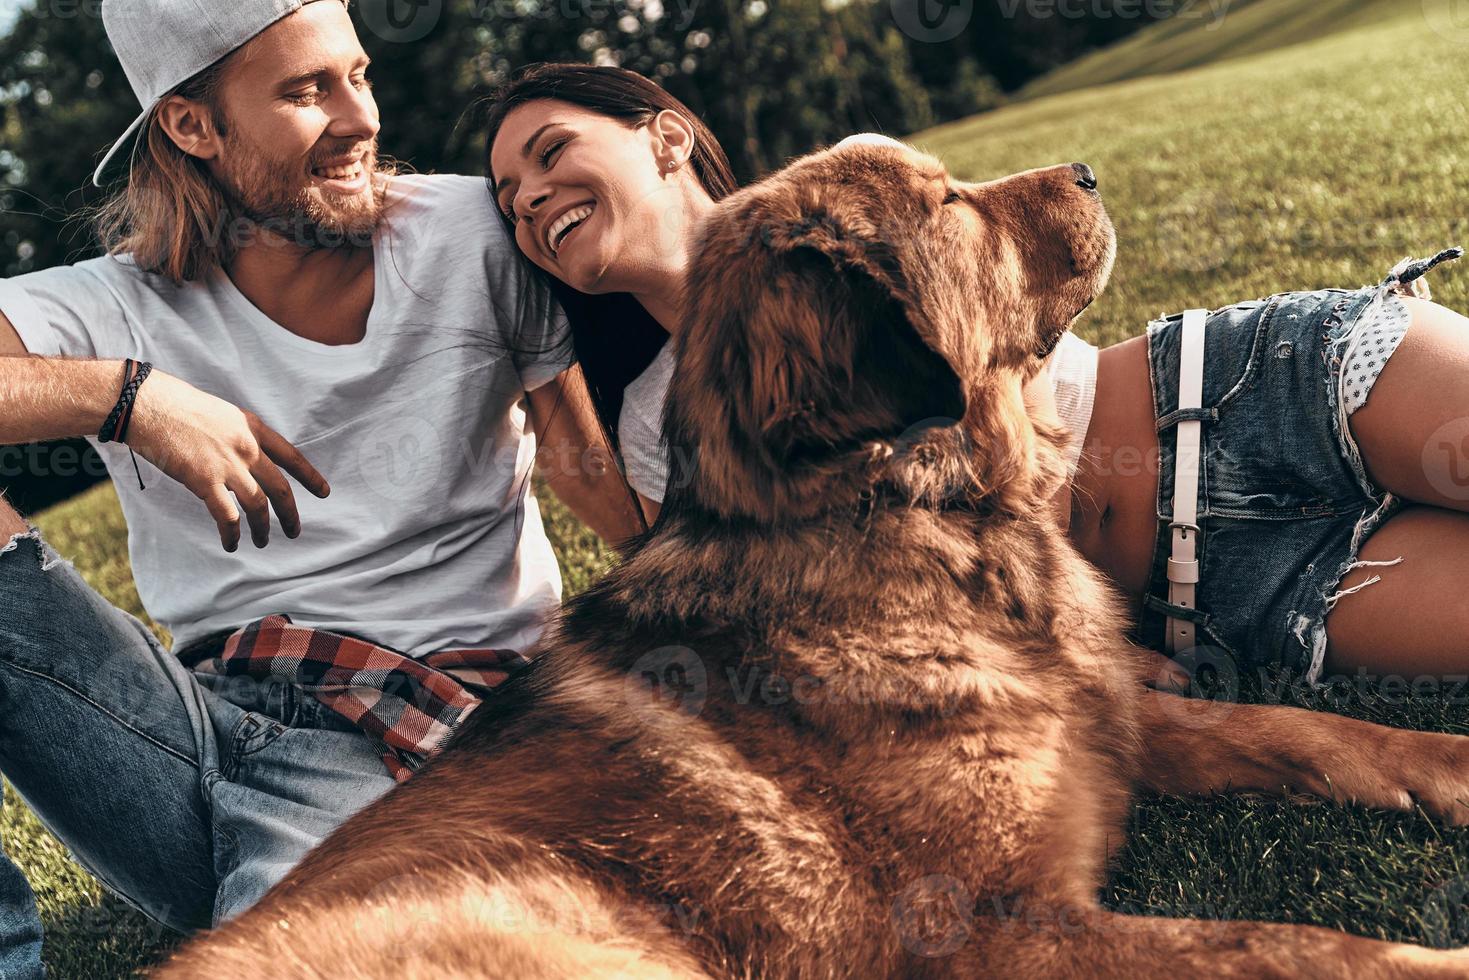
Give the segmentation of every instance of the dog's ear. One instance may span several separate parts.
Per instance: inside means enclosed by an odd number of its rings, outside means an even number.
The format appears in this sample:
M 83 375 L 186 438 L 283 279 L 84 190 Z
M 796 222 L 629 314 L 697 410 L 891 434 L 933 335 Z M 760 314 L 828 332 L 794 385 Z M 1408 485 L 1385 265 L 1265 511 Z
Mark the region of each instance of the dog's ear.
M 755 383 L 751 392 L 764 394 L 763 404 L 751 404 L 772 456 L 788 465 L 813 462 L 868 442 L 910 439 L 925 427 L 957 424 L 967 409 L 965 387 L 908 284 L 895 250 L 887 243 L 846 233 L 820 213 L 786 238 L 772 241 L 779 288 L 772 283 L 748 326 Z
M 678 364 L 665 407 L 664 432 L 672 451 L 690 459 L 687 481 L 669 491 L 676 498 L 686 493 L 718 512 L 778 520 L 823 509 L 854 494 L 870 483 L 870 471 L 857 460 L 873 458 L 874 443 L 911 443 L 925 427 L 955 425 L 967 412 L 966 386 L 905 277 L 895 248 L 849 213 L 845 228 L 822 206 L 820 190 L 777 175 L 725 199 L 699 231 L 684 294 L 684 327 L 676 337 Z

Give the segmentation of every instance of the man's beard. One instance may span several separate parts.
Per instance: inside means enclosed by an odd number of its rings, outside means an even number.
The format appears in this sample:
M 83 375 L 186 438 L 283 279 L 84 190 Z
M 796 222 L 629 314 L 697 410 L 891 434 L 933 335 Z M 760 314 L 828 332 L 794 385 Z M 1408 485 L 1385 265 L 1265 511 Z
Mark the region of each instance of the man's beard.
M 350 196 L 338 195 L 323 187 L 313 195 L 308 176 L 303 178 L 292 164 L 276 163 L 255 144 L 242 138 L 237 127 L 224 140 L 230 148 L 231 172 L 223 177 L 223 190 L 234 214 L 304 249 L 370 246 L 384 208 L 382 187 L 373 179 L 377 160 L 375 137 L 360 164 L 368 173 L 369 189 Z M 336 158 L 356 148 L 358 144 L 319 155 L 324 159 Z

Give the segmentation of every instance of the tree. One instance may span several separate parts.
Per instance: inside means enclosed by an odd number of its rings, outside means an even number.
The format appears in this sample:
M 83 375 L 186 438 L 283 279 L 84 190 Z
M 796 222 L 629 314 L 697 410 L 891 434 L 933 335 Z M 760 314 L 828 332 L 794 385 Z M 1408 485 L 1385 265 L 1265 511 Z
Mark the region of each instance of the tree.
M 106 40 L 96 4 L 58 2 L 23 10 L 10 34 L 0 39 L 0 270 L 7 276 L 92 255 L 95 248 L 83 224 L 71 217 L 83 206 L 98 199 L 88 180 L 103 148 L 130 123 L 139 110 L 131 90 Z

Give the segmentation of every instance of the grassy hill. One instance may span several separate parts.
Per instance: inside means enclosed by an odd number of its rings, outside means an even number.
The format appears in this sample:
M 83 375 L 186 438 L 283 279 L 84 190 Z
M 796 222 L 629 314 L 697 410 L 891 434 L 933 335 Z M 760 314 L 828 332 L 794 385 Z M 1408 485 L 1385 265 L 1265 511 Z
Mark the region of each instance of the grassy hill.
M 1095 167 L 1119 236 L 1119 259 L 1112 283 L 1077 330 L 1089 339 L 1113 342 L 1142 332 L 1151 316 L 1195 306 L 1214 307 L 1294 288 L 1351 287 L 1378 281 L 1398 258 L 1469 240 L 1469 183 L 1464 180 L 1469 35 L 1439 34 L 1422 15 L 1411 13 L 1340 31 L 1325 38 L 1167 75 L 1151 76 L 1028 101 L 914 134 L 912 141 L 940 156 L 957 176 L 982 180 L 1053 162 L 1084 161 Z M 1469 307 L 1469 262 L 1431 276 L 1438 300 Z M 1256 0 L 1239 17 L 1259 8 L 1306 6 L 1293 0 Z
M 1084 160 L 1096 166 L 1121 238 L 1115 281 L 1080 329 L 1095 340 L 1114 341 L 1141 331 L 1150 316 L 1192 305 L 1217 305 L 1291 288 L 1358 284 L 1379 278 L 1399 256 L 1469 239 L 1469 184 L 1464 175 L 1469 36 L 1436 33 L 1416 3 L 1348 3 L 1341 0 L 1257 0 L 1235 6 L 1214 36 L 1166 23 L 1094 59 L 1070 78 L 1086 86 L 1166 66 L 1191 70 L 1076 91 L 1031 101 L 919 134 L 915 141 L 940 154 L 957 174 L 977 180 L 1051 162 Z M 1140 808 L 1107 896 L 1116 907 L 1158 914 L 1268 918 L 1331 925 L 1374 936 L 1458 944 L 1469 942 L 1463 896 L 1469 888 L 1469 835 L 1435 826 L 1425 818 L 1230 796 L 1215 801 L 1157 801 Z M 20 806 L 7 805 L 0 836 L 35 881 L 50 937 L 46 955 L 54 977 L 120 977 L 153 956 L 167 938 L 99 889 Z M 36 518 L 53 544 L 114 602 L 142 615 L 128 572 L 116 498 L 107 484 Z M 1462 707 L 1434 701 L 1309 700 L 1285 691 L 1291 700 L 1405 726 L 1469 732 Z M 570 589 L 588 582 L 604 559 L 594 540 L 552 500 L 542 498 Z M 1469 309 L 1469 261 L 1432 276 L 1440 300 Z
M 1199 0 L 1181 5 L 1179 15 L 1150 26 L 1113 45 L 1073 61 L 1028 84 L 1018 95 L 1023 100 L 1155 74 L 1174 72 L 1313 41 L 1332 34 L 1393 19 L 1424 16 L 1425 6 L 1413 0 Z M 1441 7 L 1444 19 L 1449 18 L 1448 0 L 1427 0 L 1428 13 L 1435 14 L 1434 5 Z

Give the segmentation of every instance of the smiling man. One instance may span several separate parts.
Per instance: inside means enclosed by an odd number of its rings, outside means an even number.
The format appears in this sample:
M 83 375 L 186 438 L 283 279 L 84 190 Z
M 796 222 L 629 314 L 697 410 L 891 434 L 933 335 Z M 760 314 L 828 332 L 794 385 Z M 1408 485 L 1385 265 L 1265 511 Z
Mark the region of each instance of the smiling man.
M 535 641 L 560 598 L 560 576 L 527 484 L 538 445 L 550 485 L 597 531 L 614 542 L 636 531 L 636 517 L 615 467 L 587 463 L 597 428 L 566 339 L 566 318 L 510 242 L 480 177 L 401 175 L 377 162 L 378 116 L 363 54 L 343 0 L 104 0 L 104 26 L 144 110 L 97 170 L 126 159 L 125 181 L 98 218 L 107 256 L 0 282 L 0 445 L 87 434 L 99 446 L 121 497 L 134 576 L 145 608 L 174 635 L 170 652 L 135 618 L 95 593 L 24 518 L 0 500 L 0 770 L 43 820 L 106 885 L 154 918 L 181 931 L 209 925 L 246 908 L 339 822 L 407 776 Z M 26 881 L 0 857 L 0 977 L 40 976 L 40 928 Z M 245 522 L 255 547 L 238 547 Z M 272 510 L 284 536 L 271 538 Z

